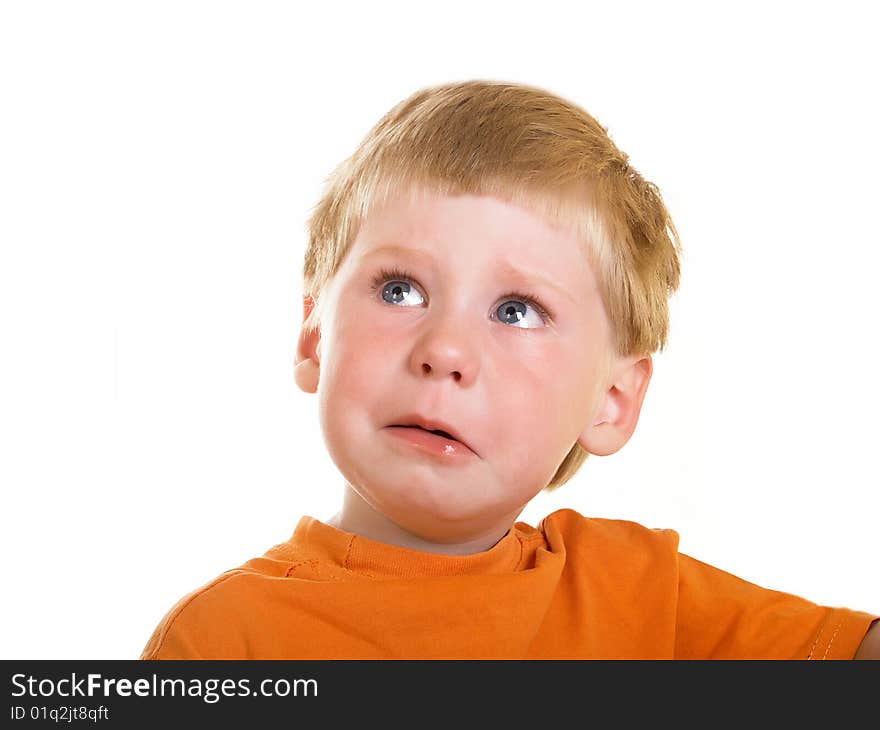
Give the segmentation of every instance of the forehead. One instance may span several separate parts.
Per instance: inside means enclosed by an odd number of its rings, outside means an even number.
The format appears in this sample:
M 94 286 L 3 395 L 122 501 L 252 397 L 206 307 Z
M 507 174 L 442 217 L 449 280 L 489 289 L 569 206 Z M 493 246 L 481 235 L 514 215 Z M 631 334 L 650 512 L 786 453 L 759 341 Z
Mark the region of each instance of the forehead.
M 408 259 L 441 269 L 457 266 L 489 270 L 521 279 L 536 279 L 569 299 L 596 289 L 596 282 L 588 262 L 587 245 L 578 235 L 555 224 L 535 210 L 491 196 L 465 194 L 449 195 L 416 190 L 392 198 L 374 207 L 365 218 L 352 248 L 351 255 L 355 265 L 377 258 Z

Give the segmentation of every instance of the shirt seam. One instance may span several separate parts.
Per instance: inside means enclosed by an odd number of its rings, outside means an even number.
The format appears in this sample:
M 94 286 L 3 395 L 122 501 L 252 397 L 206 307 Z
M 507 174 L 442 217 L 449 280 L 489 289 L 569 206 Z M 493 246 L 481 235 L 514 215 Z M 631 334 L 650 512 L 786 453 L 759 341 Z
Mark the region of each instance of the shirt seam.
M 845 617 L 841 619 L 832 635 L 822 659 L 825 660 L 828 656 L 831 650 L 833 644 L 841 629 L 844 625 L 846 621 Z
M 343 564 L 344 569 L 350 572 L 353 572 L 350 566 L 350 557 L 352 552 L 355 539 L 357 535 L 353 535 L 349 538 L 344 559 Z
M 820 640 L 836 611 L 831 609 L 819 629 L 811 646 L 806 660 L 814 660 L 814 654 L 817 650 Z M 820 660 L 826 660 L 835 641 L 846 621 L 846 615 L 840 617 L 834 629 L 823 654 Z

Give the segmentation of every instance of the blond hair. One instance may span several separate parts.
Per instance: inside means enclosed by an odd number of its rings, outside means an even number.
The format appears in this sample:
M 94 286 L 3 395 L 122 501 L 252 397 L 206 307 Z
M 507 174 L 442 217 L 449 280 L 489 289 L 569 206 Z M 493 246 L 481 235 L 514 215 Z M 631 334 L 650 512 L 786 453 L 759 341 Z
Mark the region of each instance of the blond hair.
M 489 195 L 531 208 L 556 224 L 574 230 L 585 243 L 585 253 L 595 274 L 610 326 L 614 353 L 619 356 L 646 355 L 665 348 L 669 323 L 667 298 L 678 288 L 680 240 L 657 187 L 628 165 L 628 156 L 617 148 L 603 127 L 582 108 L 545 90 L 519 84 L 475 80 L 424 88 L 393 107 L 370 131 L 353 154 L 334 170 L 308 220 L 308 237 L 303 270 L 303 293 L 316 303 L 303 327 L 316 328 L 322 316 L 322 297 L 370 211 L 400 192 L 419 188 L 442 194 Z M 545 489 L 553 489 L 570 480 L 588 456 L 576 441 Z

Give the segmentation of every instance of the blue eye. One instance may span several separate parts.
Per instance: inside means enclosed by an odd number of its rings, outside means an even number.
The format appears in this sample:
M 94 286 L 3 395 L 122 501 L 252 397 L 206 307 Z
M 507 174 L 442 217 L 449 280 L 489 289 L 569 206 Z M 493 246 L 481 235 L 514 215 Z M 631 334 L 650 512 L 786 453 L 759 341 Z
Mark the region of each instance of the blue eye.
M 500 320 L 511 323 L 522 321 L 525 317 L 529 304 L 513 299 L 504 302 L 496 311 L 503 311 L 503 316 Z M 511 319 L 504 319 L 509 317 Z
M 374 281 L 373 285 L 375 289 L 384 284 L 382 295 L 384 300 L 394 304 L 400 303 L 405 296 L 412 291 L 414 291 L 410 285 L 410 277 L 401 272 L 382 272 Z
M 372 283 L 374 292 L 382 286 L 382 300 L 390 304 L 400 304 L 410 292 L 417 291 L 410 284 L 415 282 L 415 277 L 406 271 L 396 268 L 381 270 L 373 279 Z M 533 308 L 540 316 L 545 323 L 552 319 L 549 313 L 533 296 L 517 292 L 512 292 L 505 295 L 502 303 L 495 311 L 501 313 L 498 320 L 510 324 L 515 324 L 525 319 L 529 307 Z M 519 329 L 535 329 L 535 327 L 515 327 Z

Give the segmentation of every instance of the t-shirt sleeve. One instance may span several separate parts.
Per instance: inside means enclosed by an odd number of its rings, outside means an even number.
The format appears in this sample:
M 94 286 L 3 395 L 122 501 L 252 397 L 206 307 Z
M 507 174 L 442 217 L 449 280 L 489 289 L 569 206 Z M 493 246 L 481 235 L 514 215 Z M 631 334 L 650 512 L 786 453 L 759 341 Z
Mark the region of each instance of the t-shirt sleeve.
M 818 605 L 798 596 L 764 588 L 683 554 L 678 553 L 678 604 L 676 618 L 675 657 L 682 659 L 852 659 L 871 623 L 878 616 L 859 611 Z

